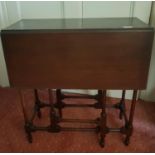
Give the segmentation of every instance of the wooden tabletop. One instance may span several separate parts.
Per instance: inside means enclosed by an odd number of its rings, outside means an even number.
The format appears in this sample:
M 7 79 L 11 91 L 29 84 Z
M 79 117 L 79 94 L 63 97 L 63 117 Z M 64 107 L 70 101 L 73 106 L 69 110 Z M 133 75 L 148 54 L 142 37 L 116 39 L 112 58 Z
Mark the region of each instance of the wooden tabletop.
M 24 19 L 19 21 L 5 29 L 5 30 L 9 31 L 7 30 L 15 31 L 20 30 L 74 30 L 97 30 L 104 29 L 108 30 L 115 29 L 122 29 L 120 30 L 129 29 L 150 29 L 151 27 L 143 22 L 137 18 L 87 18 L 81 19 L 75 18 L 73 19 Z
M 22 20 L 5 29 L 1 33 L 2 40 L 5 58 L 11 87 L 42 88 L 83 89 L 145 89 L 147 85 L 147 80 L 149 68 L 152 44 L 154 33 L 153 28 L 136 18 L 99 18 L 95 19 L 92 18 L 88 19 L 40 19 Z

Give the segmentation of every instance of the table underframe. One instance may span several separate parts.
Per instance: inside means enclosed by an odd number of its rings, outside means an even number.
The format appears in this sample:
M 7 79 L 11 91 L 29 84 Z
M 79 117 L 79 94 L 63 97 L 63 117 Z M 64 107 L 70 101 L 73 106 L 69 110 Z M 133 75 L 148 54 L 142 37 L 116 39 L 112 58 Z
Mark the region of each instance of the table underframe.
M 99 136 L 99 143 L 101 147 L 104 147 L 105 143 L 105 137 L 107 133 L 112 132 L 119 132 L 125 135 L 124 144 L 127 145 L 129 144 L 130 138 L 133 132 L 133 121 L 136 102 L 137 92 L 137 90 L 133 90 L 133 95 L 131 103 L 131 109 L 130 107 L 129 117 L 127 117 L 125 103 L 125 98 L 126 90 L 122 90 L 122 96 L 119 102 L 115 104 L 107 104 L 106 97 L 106 90 L 98 90 L 98 93 L 95 95 L 66 95 L 62 93 L 61 89 L 56 89 L 56 101 L 57 102 L 53 103 L 52 89 L 48 89 L 49 99 L 49 103 L 45 103 L 41 102 L 39 98 L 37 89 L 34 89 L 35 101 L 33 112 L 31 119 L 28 119 L 28 118 L 24 105 L 24 99 L 23 95 L 22 90 L 19 90 L 21 102 L 22 107 L 24 116 L 25 124 L 25 131 L 27 135 L 27 138 L 30 143 L 32 143 L 32 132 L 39 131 L 46 131 L 54 133 L 54 132 L 67 131 L 91 131 L 95 132 L 100 135 Z M 74 107 L 74 108 L 78 107 L 85 108 L 92 108 L 101 109 L 101 112 L 99 117 L 93 120 L 87 119 L 67 119 L 63 118 L 63 116 L 62 109 L 67 108 L 71 108 L 69 107 Z M 107 117 L 106 108 L 113 108 L 118 109 L 120 110 L 119 117 L 120 119 L 124 119 L 124 123 L 125 122 L 123 126 L 119 128 L 111 128 L 107 127 Z M 50 122 L 48 126 L 36 126 L 33 122 L 33 121 L 36 116 L 36 115 L 41 119 L 42 116 L 41 109 L 46 107 L 50 108 L 50 114 L 49 112 Z M 92 128 L 81 128 L 63 127 L 59 125 L 60 122 L 75 123 L 85 123 L 96 124 L 96 127 Z M 68 104 L 63 101 L 63 100 L 67 98 L 77 99 L 81 98 L 86 99 L 92 99 L 96 101 L 94 104 Z M 56 110 L 57 108 L 58 112 L 57 114 Z

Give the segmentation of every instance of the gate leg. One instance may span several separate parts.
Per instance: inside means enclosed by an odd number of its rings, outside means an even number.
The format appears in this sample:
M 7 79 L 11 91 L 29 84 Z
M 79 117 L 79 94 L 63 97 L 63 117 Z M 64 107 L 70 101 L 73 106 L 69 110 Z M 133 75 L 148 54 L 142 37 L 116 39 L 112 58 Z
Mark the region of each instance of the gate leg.
M 120 111 L 119 116 L 120 120 L 121 118 L 122 120 L 123 112 L 125 109 L 125 95 L 126 91 L 124 89 L 122 92 L 122 96 L 119 106 Z
M 126 145 L 128 145 L 130 140 L 130 138 L 133 132 L 133 122 L 134 114 L 136 103 L 137 94 L 137 90 L 134 90 L 133 93 L 132 102 L 130 110 L 129 121 L 127 125 L 126 126 L 127 132 L 126 133 L 126 137 L 124 143 Z
M 28 119 L 28 117 L 25 109 L 24 102 L 24 97 L 22 93 L 22 90 L 18 90 L 20 98 L 20 101 L 22 109 L 23 112 L 25 125 L 24 124 L 25 130 L 27 137 L 29 143 L 32 143 L 32 139 L 31 128 L 30 124 L 31 124 Z
M 101 105 L 102 103 L 102 108 L 100 120 L 100 139 L 99 143 L 101 147 L 104 147 L 105 143 L 105 137 L 108 132 L 108 129 L 106 125 L 106 118 L 107 120 L 106 112 L 105 107 L 106 109 L 106 90 L 102 91 L 101 89 L 99 92 L 99 97 Z
M 59 119 L 59 117 L 58 117 L 54 108 L 53 99 L 51 89 L 48 89 L 49 95 L 49 100 L 51 105 L 50 110 L 50 127 L 49 132 L 59 132 L 60 130 L 60 126 L 58 125 Z
M 37 110 L 37 114 L 38 118 L 41 118 L 42 114 L 41 113 L 40 106 L 40 102 L 37 89 L 34 89 L 35 99 L 35 103 Z
M 57 99 L 56 104 L 58 108 L 59 113 L 59 117 L 62 118 L 62 103 L 61 99 L 62 95 L 61 93 L 61 89 L 57 89 L 56 92 L 56 101 Z

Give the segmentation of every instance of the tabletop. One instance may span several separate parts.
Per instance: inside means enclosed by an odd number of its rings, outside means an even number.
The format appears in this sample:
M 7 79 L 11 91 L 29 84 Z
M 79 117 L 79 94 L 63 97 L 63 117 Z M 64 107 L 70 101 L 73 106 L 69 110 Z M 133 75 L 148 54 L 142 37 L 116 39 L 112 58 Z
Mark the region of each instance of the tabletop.
M 112 29 L 150 29 L 151 27 L 139 19 L 135 17 L 136 18 L 82 18 L 62 19 L 23 19 L 8 27 L 4 30 L 17 30 L 15 31 L 20 30 L 62 30 L 84 30 L 93 29 L 91 30 L 100 29 L 107 29 L 111 30 Z
M 137 18 L 88 18 L 86 19 L 35 19 L 21 20 L 5 29 L 1 32 L 3 48 L 11 87 L 44 88 L 78 89 L 145 89 L 147 84 L 147 80 L 149 68 L 154 31 L 152 27 L 146 24 Z

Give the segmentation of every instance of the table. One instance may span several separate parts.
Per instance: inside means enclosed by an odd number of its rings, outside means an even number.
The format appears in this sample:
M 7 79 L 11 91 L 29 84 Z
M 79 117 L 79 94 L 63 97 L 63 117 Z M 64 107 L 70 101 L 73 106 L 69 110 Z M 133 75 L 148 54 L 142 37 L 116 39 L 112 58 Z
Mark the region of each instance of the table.
M 83 98 L 93 98 L 98 102 L 92 106 L 101 109 L 101 116 L 96 120 L 89 120 L 89 122 L 98 124 L 94 130 L 100 134 L 100 145 L 104 147 L 104 139 L 106 134 L 111 131 L 118 131 L 126 135 L 125 144 L 129 145 L 129 140 L 133 130 L 133 119 L 136 101 L 137 90 L 141 90 L 146 89 L 152 45 L 154 33 L 154 29 L 137 18 L 88 18 L 84 19 L 27 19 L 21 20 L 5 29 L 1 33 L 2 41 L 7 68 L 11 87 L 17 88 L 20 90 L 23 88 L 33 88 L 36 99 L 34 114 L 32 118 L 34 119 L 36 112 L 40 118 L 41 116 L 40 108 L 48 106 L 51 110 L 50 116 L 51 120 L 49 127 L 36 127 L 32 122 L 28 120 L 23 105 L 23 110 L 25 118 L 25 130 L 28 135 L 29 142 L 32 142 L 32 137 L 31 132 L 38 130 L 45 130 L 51 132 L 58 132 L 62 130 L 72 130 L 74 129 L 61 127 L 57 124 L 61 121 L 67 121 L 62 119 L 62 109 L 71 105 L 64 104 L 62 99 L 71 98 L 72 97 L 64 95 L 61 91 L 61 89 L 97 89 L 98 91 L 97 95 L 93 96 L 87 95 Z M 125 119 L 125 124 L 122 128 L 116 129 L 108 128 L 106 124 L 106 90 L 110 90 L 122 89 L 122 97 L 119 103 L 112 107 L 120 109 L 120 119 L 123 115 Z M 49 88 L 49 96 L 51 96 L 52 90 L 56 89 L 57 102 L 55 104 L 40 103 L 37 91 L 38 88 Z M 127 117 L 125 110 L 125 90 L 134 90 L 129 119 Z M 56 115 L 55 108 L 59 108 L 59 116 Z M 20 92 L 21 102 L 23 102 L 21 90 Z M 85 107 L 81 105 L 74 105 L 74 107 Z M 70 122 L 81 120 L 66 120 Z M 52 103 L 52 97 L 50 97 L 50 102 Z M 90 107 L 93 105 L 86 105 L 86 107 Z M 80 98 L 76 96 L 72 96 L 74 98 Z

